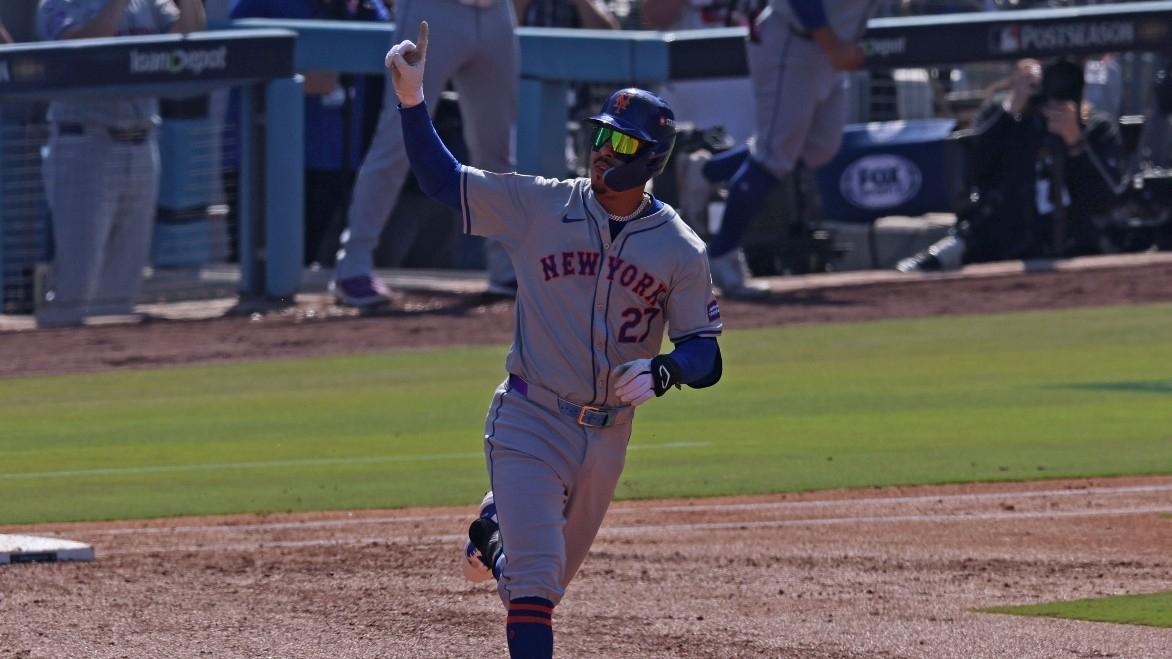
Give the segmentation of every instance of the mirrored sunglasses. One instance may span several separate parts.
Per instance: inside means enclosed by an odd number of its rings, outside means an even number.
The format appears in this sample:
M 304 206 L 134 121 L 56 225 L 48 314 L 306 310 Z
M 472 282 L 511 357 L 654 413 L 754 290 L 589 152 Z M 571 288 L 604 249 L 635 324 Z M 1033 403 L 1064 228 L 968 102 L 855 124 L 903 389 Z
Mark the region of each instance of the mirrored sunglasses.
M 600 149 L 609 142 L 615 153 L 622 155 L 633 155 L 643 146 L 644 141 L 618 131 L 610 127 L 602 125 L 597 125 L 594 130 L 593 137 L 593 146 L 594 150 Z

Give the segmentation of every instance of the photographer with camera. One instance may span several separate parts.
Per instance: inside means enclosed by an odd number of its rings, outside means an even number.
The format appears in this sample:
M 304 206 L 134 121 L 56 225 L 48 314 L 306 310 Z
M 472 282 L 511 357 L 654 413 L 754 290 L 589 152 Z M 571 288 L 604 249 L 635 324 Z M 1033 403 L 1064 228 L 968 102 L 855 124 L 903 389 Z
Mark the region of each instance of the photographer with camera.
M 1043 67 L 1036 59 L 1019 60 L 1008 81 L 1009 95 L 1002 101 L 985 103 L 968 138 L 972 140 L 970 177 L 975 188 L 974 203 L 959 213 L 955 230 L 924 251 L 898 262 L 896 269 L 907 272 L 955 269 L 968 263 L 1042 257 L 1065 257 L 1098 252 L 1099 239 L 1092 217 L 1107 210 L 1118 199 L 1114 189 L 1120 177 L 1122 146 L 1117 125 L 1083 101 L 1084 75 L 1081 63 L 1061 58 Z

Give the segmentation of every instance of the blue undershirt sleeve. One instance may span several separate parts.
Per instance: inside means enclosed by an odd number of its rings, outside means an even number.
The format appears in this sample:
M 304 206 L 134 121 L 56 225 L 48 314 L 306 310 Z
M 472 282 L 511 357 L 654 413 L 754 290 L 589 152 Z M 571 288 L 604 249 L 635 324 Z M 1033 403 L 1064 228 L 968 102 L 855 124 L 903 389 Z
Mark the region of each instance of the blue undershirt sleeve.
M 668 355 L 680 368 L 681 382 L 697 388 L 714 384 L 720 377 L 721 366 L 718 343 L 716 338 L 708 337 L 698 337 L 683 342 L 677 345 L 674 351 Z
M 425 103 L 409 108 L 399 108 L 406 152 L 413 171 L 422 191 L 432 198 L 457 210 L 461 209 L 459 192 L 461 165 L 445 146 L 435 130 Z
M 828 22 L 822 0 L 787 0 L 793 12 L 807 31 L 812 31 L 828 24 Z

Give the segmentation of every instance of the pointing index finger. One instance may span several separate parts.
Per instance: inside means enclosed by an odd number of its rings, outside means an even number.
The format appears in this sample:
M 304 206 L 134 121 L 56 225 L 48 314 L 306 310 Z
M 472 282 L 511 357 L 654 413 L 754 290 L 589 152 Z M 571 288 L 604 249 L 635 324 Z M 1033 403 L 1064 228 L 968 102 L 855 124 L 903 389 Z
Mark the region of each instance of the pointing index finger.
M 407 55 L 406 58 L 409 64 L 414 65 L 426 57 L 428 42 L 429 27 L 427 21 L 421 21 L 415 50 Z

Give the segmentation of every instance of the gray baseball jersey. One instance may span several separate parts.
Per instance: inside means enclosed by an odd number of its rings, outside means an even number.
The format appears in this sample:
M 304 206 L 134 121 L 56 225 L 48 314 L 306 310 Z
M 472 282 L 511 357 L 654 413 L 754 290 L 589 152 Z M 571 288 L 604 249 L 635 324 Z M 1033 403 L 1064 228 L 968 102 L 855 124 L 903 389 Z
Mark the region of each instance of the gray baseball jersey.
M 759 40 L 748 44 L 747 52 L 751 79 L 755 90 L 756 138 L 751 147 L 754 158 L 780 179 L 789 174 L 799 160 L 812 169 L 828 162 L 838 150 L 847 117 L 847 75 L 833 68 L 825 54 L 808 36 L 790 7 L 789 0 L 774 0 L 756 20 Z M 855 41 L 860 37 L 878 4 L 877 0 L 822 0 L 829 25 L 842 41 Z
M 85 99 L 53 101 L 50 105 L 47 117 L 49 121 L 87 123 L 94 123 L 122 128 L 136 128 L 158 123 L 158 103 L 156 98 L 89 97 Z M 59 40 L 70 30 L 84 25 L 96 17 L 109 0 L 41 0 L 37 15 L 37 31 L 44 40 Z M 172 0 L 130 0 L 119 24 L 118 36 L 159 34 L 169 32 L 179 18 L 179 12 Z
M 866 29 L 866 23 L 874 14 L 878 7 L 878 0 L 811 0 L 822 4 L 828 24 L 841 41 L 857 41 Z M 790 0 L 771 0 L 770 5 L 773 10 L 786 17 L 799 32 L 806 30 L 793 13 Z
M 395 4 L 396 33 L 392 43 L 415 38 L 420 21 L 427 20 L 432 25 L 444 25 L 444 30 L 435 30 L 430 37 L 424 93 L 432 112 L 449 80 L 458 94 L 464 134 L 472 164 L 496 171 L 515 171 L 514 136 L 519 85 L 518 52 L 513 4 L 510 0 L 398 0 Z M 394 90 L 388 79 L 384 105 L 374 137 L 358 173 L 336 268 L 336 280 L 372 274 L 374 250 L 402 189 L 409 170 Z M 500 283 L 511 278 L 507 256 L 488 251 L 490 279 Z
M 723 328 L 713 293 L 704 244 L 669 205 L 631 222 L 612 240 L 608 217 L 593 195 L 588 179 L 558 180 L 512 174 L 498 174 L 464 166 L 460 181 L 464 232 L 498 239 L 512 258 L 518 281 L 515 338 L 505 364 L 511 376 L 497 391 L 486 420 L 485 451 L 506 557 L 498 585 L 504 602 L 521 597 L 541 597 L 557 603 L 582 562 L 609 505 L 623 467 L 633 414 L 613 393 L 614 369 L 627 361 L 658 355 L 665 332 L 675 343 L 693 337 L 717 337 Z M 619 420 L 607 428 L 580 424 L 573 404 L 604 407 Z

